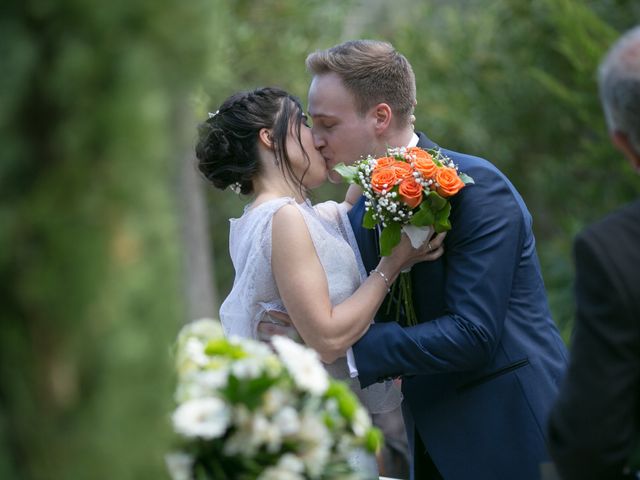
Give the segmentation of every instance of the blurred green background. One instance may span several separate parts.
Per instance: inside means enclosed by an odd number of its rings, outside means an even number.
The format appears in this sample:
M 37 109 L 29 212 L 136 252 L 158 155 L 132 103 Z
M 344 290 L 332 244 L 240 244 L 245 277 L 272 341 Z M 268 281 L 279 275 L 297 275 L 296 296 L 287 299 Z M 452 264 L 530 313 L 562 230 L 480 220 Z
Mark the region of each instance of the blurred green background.
M 426 1 L 233 0 L 6 0 L 0 7 L 0 454 L 0 479 L 166 479 L 163 458 L 170 440 L 168 416 L 172 406 L 171 344 L 182 323 L 200 316 L 215 316 L 217 305 L 230 289 L 233 274 L 227 252 L 228 218 L 239 215 L 247 199 L 207 187 L 196 176 L 192 155 L 197 122 L 235 90 L 275 84 L 306 100 L 308 82 L 303 61 L 309 52 L 352 38 L 387 39 L 412 62 L 418 81 L 417 127 L 443 146 L 485 157 L 498 165 L 521 191 L 533 215 L 540 257 L 554 317 L 568 341 L 573 313 L 571 239 L 582 226 L 637 195 L 638 179 L 608 141 L 595 83 L 596 65 L 611 42 L 640 19 L 640 4 L 635 0 L 430 0 Z M 316 192 L 316 200 L 341 197 L 344 188 L 329 185 Z

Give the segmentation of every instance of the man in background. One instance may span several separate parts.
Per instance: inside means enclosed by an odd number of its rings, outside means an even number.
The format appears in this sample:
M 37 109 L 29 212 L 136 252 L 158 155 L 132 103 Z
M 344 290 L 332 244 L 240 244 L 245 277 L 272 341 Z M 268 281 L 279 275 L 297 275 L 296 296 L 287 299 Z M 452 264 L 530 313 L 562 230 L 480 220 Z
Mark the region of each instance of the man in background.
M 549 428 L 550 451 L 560 475 L 565 480 L 613 479 L 636 478 L 627 466 L 640 430 L 640 199 L 586 228 L 577 238 L 574 247 L 576 270 L 576 295 L 577 309 L 569 370 L 558 400 L 552 412 Z M 640 26 L 636 26 L 618 40 L 600 65 L 599 80 L 600 94 L 612 142 L 624 155 L 636 170 L 640 170 Z

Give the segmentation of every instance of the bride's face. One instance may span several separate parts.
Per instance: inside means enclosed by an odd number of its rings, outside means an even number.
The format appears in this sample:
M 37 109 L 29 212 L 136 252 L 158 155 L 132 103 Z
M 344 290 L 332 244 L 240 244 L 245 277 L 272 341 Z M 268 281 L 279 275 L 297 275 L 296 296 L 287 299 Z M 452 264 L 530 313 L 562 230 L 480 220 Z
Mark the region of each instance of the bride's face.
M 307 120 L 306 115 L 303 115 L 300 126 L 300 142 L 298 141 L 297 132 L 296 119 L 292 120 L 287 139 L 287 144 L 286 146 L 292 169 L 297 178 L 302 178 L 303 186 L 308 189 L 313 189 L 322 185 L 327 180 L 327 167 L 324 158 L 314 146 L 313 138 Z M 308 157 L 308 162 L 305 157 L 302 148 Z

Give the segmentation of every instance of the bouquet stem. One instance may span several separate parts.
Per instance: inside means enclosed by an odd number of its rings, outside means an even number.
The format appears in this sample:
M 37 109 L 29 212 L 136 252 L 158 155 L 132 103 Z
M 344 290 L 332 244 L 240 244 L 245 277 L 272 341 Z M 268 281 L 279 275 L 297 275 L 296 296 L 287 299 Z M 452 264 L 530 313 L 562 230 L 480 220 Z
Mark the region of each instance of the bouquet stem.
M 395 298 L 395 321 L 400 322 L 401 311 L 403 313 L 406 326 L 413 326 L 417 324 L 417 316 L 412 301 L 412 284 L 410 272 L 402 272 L 399 276 L 397 280 L 393 285 L 391 295 L 394 300 Z M 389 314 L 394 301 L 389 301 L 387 309 L 387 314 Z

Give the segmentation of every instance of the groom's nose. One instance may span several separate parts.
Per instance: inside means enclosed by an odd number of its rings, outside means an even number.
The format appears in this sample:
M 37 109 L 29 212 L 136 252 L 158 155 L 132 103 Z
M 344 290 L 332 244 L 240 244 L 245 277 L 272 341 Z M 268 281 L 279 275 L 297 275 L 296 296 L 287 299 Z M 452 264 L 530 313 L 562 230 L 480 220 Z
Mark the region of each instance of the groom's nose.
M 320 151 L 326 144 L 326 143 L 321 135 L 320 135 L 312 130 L 312 135 L 314 146 L 316 149 Z

